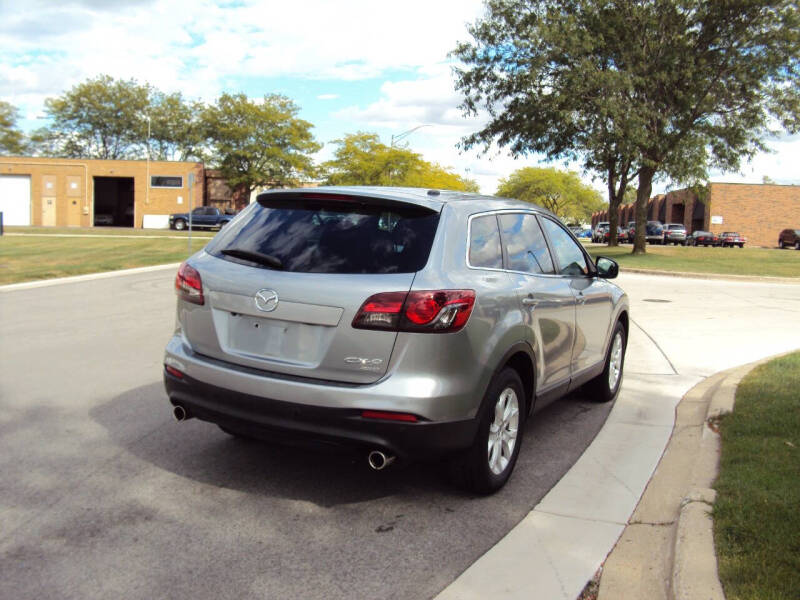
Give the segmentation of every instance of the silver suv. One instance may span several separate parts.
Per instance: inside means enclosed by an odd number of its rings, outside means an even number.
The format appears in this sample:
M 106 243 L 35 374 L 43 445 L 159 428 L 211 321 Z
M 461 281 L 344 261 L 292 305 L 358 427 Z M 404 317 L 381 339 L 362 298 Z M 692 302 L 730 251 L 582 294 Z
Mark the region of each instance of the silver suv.
M 528 203 L 470 194 L 409 189 L 352 187 L 281 190 L 263 194 L 179 269 L 175 283 L 178 298 L 176 329 L 166 348 L 164 381 L 177 420 L 193 417 L 216 423 L 230 434 L 293 442 L 310 440 L 354 445 L 365 453 L 372 468 L 381 470 L 395 459 L 446 458 L 457 481 L 475 492 L 488 493 L 503 487 L 514 467 L 523 437 L 525 418 L 551 401 L 584 384 L 598 402 L 615 399 L 621 383 L 629 321 L 627 296 L 608 280 L 618 275 L 615 261 L 600 257 L 596 266 L 581 245 L 552 213 Z

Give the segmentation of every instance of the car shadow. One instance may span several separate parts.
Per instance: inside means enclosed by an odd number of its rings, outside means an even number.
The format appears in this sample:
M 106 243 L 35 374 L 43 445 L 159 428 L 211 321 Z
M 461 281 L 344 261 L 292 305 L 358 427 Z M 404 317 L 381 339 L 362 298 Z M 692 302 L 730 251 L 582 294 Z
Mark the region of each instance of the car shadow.
M 445 466 L 441 461 L 400 463 L 378 473 L 368 468 L 365 455 L 341 448 L 320 446 L 300 447 L 282 445 L 229 435 L 212 424 L 195 419 L 179 423 L 174 420 L 161 381 L 127 391 L 92 409 L 90 417 L 104 427 L 113 441 L 139 459 L 179 476 L 218 487 L 233 489 L 266 497 L 279 497 L 307 501 L 323 507 L 367 501 L 390 496 L 402 496 L 433 501 L 467 499 L 473 496 L 456 488 L 447 479 Z M 525 486 L 529 500 L 535 504 L 558 480 L 596 435 L 612 406 L 591 403 L 579 392 L 571 394 L 539 411 L 526 425 L 525 438 L 511 484 L 519 485 L 520 472 L 527 472 L 533 478 Z
M 367 466 L 366 455 L 349 449 L 332 446 L 289 446 L 229 435 L 210 423 L 194 419 L 179 423 L 174 420 L 162 383 L 158 382 L 130 390 L 90 410 L 90 417 L 104 427 L 114 442 L 138 458 L 177 475 L 208 484 L 268 496 L 278 496 L 308 501 L 321 506 L 331 506 L 402 494 L 432 493 L 457 496 L 465 495 L 443 480 L 440 463 L 399 463 L 377 473 Z

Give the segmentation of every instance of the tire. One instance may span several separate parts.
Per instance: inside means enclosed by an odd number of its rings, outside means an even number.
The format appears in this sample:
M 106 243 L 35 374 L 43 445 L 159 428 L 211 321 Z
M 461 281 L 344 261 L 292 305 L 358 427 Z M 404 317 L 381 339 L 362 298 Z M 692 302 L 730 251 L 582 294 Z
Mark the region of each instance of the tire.
M 779 249 L 783 249 L 785 248 L 785 244 L 784 244 L 783 240 L 779 240 L 778 245 Z
M 522 442 L 526 412 L 525 399 L 522 382 L 517 372 L 510 368 L 506 368 L 493 378 L 483 399 L 476 438 L 471 448 L 450 463 L 450 477 L 457 486 L 478 494 L 491 494 L 502 488 L 508 480 L 514 468 Z
M 590 395 L 592 400 L 601 403 L 612 401 L 617 398 L 623 377 L 624 361 L 627 342 L 627 333 L 621 322 L 617 322 L 614 329 L 606 356 L 604 368 L 602 373 L 587 383 L 584 387 Z
M 185 220 L 181 219 L 177 219 L 174 224 L 175 229 L 179 231 L 186 229 L 186 224 Z
M 796 250 L 800 250 L 800 241 L 797 241 L 795 244 L 795 248 Z
M 744 244 L 742 243 L 738 245 L 739 248 L 743 248 Z

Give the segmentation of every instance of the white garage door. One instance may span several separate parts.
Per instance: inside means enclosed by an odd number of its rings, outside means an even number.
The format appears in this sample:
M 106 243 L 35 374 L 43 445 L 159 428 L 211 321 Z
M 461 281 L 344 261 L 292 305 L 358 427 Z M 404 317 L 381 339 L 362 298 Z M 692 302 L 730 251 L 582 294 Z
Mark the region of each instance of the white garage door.
M 22 176 L 0 175 L 0 210 L 3 214 L 3 221 L 4 225 L 23 225 L 27 226 L 31 224 L 31 207 L 30 176 Z

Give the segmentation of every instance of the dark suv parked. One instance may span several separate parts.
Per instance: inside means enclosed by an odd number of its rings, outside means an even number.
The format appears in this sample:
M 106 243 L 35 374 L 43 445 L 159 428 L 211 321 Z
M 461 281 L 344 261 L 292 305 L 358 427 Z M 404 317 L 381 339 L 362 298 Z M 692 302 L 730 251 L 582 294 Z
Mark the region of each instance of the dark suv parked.
M 596 264 L 556 215 L 529 203 L 463 193 L 394 188 L 335 187 L 264 192 L 202 250 L 181 265 L 175 283 L 178 298 L 176 331 L 166 347 L 164 381 L 177 420 L 195 417 L 218 424 L 227 433 L 278 440 L 344 443 L 360 447 L 372 469 L 383 469 L 396 458 L 448 458 L 456 481 L 476 492 L 491 492 L 503 486 L 513 470 L 523 438 L 526 416 L 584 384 L 591 399 L 613 401 L 620 388 L 628 330 L 628 301 L 624 291 L 609 281 L 619 273 L 615 261 L 600 257 Z
M 800 250 L 800 229 L 789 228 L 784 230 L 779 234 L 778 245 L 781 249 L 789 247 L 789 248 L 794 247 L 795 249 Z

